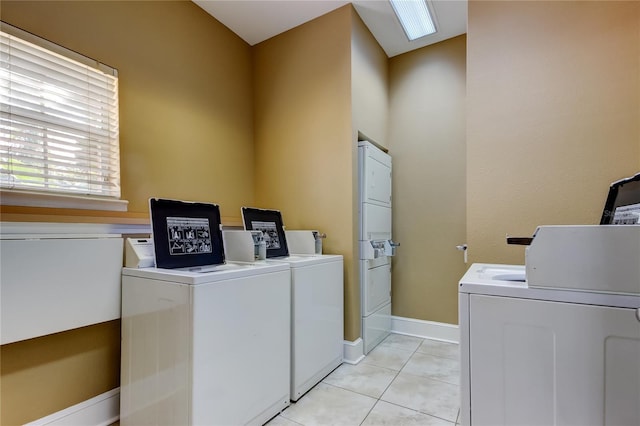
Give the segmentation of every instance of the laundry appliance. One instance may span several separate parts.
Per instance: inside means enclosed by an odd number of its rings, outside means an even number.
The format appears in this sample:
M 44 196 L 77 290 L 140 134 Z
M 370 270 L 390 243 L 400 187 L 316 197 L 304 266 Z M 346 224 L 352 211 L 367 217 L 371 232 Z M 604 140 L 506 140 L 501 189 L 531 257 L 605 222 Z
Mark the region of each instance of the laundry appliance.
M 559 226 L 539 227 L 526 251 L 526 265 L 473 264 L 459 282 L 459 308 L 461 371 L 461 425 L 528 425 L 640 425 L 640 257 L 640 225 L 612 226 Z
M 120 424 L 125 425 L 262 425 L 289 405 L 290 347 L 290 269 L 288 264 L 234 264 L 225 262 L 218 206 L 213 204 L 151 199 L 151 211 L 155 267 L 124 267 L 122 274 L 122 347 Z M 133 262 L 127 264 L 142 265 L 149 248 L 149 238 L 133 242 L 144 245 Z
M 316 253 L 320 246 L 317 240 L 325 236 L 317 231 L 285 230 L 280 211 L 274 210 L 242 207 L 242 216 L 246 232 L 262 232 L 266 248 L 266 264 L 286 264 L 291 269 L 291 303 L 290 307 L 291 321 L 291 368 L 290 399 L 296 401 L 342 363 L 343 357 L 344 300 L 343 277 L 343 257 L 339 255 L 324 255 Z M 233 260 L 250 262 L 253 249 L 246 246 L 252 243 L 260 244 L 260 238 L 249 239 L 245 237 L 244 249 L 237 247 L 243 245 L 241 231 L 226 231 L 224 235 L 225 243 L 231 253 L 236 256 Z M 254 263 L 265 262 L 258 259 Z
M 362 329 L 362 334 L 364 353 L 367 354 L 391 332 L 391 257 L 395 255 L 398 244 L 392 241 L 392 176 L 392 157 L 368 141 L 359 141 L 358 146 L 359 170 L 359 259 Z

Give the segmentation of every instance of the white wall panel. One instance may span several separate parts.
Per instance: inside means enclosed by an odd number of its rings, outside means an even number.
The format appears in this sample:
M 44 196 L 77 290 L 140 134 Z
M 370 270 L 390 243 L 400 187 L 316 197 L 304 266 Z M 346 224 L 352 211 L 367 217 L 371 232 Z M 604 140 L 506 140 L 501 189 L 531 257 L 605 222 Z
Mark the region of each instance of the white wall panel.
M 70 238 L 31 235 L 23 239 L 9 239 L 3 234 L 0 246 L 1 335 L 1 344 L 5 344 L 120 318 L 120 291 L 123 245 L 120 235 L 93 236 L 89 238 L 74 237 Z

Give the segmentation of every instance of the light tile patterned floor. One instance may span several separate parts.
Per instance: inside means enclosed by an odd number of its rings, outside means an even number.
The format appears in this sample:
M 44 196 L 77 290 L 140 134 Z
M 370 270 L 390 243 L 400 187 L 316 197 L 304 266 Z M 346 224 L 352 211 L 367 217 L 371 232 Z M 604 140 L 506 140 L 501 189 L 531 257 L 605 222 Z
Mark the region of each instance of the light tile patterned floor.
M 357 365 L 343 364 L 301 398 L 269 422 L 268 426 L 313 426 L 317 425 L 372 426 L 384 425 L 431 426 L 455 426 L 459 420 L 459 376 L 458 345 L 392 333 Z

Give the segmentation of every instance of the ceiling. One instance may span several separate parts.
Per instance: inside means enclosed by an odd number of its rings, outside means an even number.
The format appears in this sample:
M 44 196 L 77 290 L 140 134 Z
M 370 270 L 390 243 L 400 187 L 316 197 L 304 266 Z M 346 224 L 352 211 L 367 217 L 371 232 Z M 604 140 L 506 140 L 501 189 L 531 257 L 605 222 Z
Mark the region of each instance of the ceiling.
M 249 44 L 254 45 L 318 17 L 349 3 L 353 4 L 357 12 L 387 55 L 391 57 L 466 33 L 467 21 L 467 0 L 427 0 L 435 17 L 437 33 L 412 41 L 408 40 L 388 1 L 384 0 L 357 0 L 351 1 L 329 0 L 191 0 L 230 29 Z

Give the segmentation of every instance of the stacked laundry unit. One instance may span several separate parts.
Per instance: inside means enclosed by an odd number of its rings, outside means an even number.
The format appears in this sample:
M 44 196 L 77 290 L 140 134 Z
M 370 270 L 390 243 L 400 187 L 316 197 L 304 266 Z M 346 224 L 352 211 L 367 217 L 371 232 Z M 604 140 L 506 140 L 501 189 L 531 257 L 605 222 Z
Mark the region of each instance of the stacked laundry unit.
M 358 146 L 359 158 L 359 204 L 360 226 L 359 238 L 360 252 L 360 278 L 362 325 L 362 336 L 365 354 L 369 352 L 389 334 L 391 329 L 391 256 L 395 255 L 396 244 L 392 240 L 392 223 L 391 176 L 392 160 L 390 156 L 369 142 L 361 141 Z

